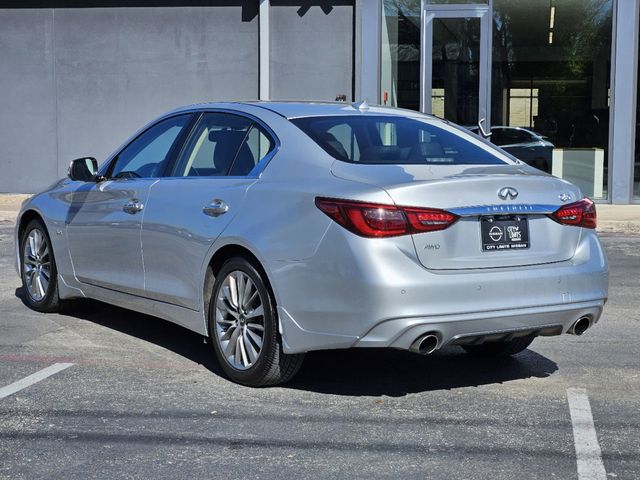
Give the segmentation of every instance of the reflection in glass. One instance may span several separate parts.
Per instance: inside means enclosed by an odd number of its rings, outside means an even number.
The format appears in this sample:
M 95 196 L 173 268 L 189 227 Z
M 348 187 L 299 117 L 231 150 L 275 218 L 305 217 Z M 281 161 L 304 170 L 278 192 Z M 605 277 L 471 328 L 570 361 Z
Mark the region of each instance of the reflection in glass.
M 420 0 L 384 0 L 383 5 L 381 38 L 382 36 L 381 55 L 381 104 L 417 110 L 420 106 L 420 18 L 421 4 Z
M 532 2 L 528 0 L 494 0 L 494 20 L 492 64 L 492 126 L 526 127 L 553 144 L 551 169 L 553 173 L 578 184 L 586 195 L 596 198 L 607 198 L 607 169 L 612 22 L 612 0 L 551 0 L 547 2 Z
M 478 120 L 479 83 L 480 33 L 480 18 L 435 18 L 433 23 L 432 90 L 432 102 L 436 109 L 432 109 L 433 114 L 439 110 L 442 102 L 443 117 L 458 124 L 469 126 L 477 124 Z

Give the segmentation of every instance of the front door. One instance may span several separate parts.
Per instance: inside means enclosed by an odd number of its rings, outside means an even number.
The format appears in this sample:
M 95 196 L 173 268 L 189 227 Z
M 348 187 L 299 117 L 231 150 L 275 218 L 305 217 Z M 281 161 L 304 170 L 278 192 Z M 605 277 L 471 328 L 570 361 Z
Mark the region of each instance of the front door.
M 106 178 L 99 182 L 79 182 L 71 197 L 66 224 L 66 230 L 70 255 L 77 280 L 84 283 L 138 295 L 144 294 L 144 272 L 141 245 L 141 230 L 150 188 L 161 177 L 180 141 L 182 134 L 191 118 L 191 114 L 172 117 L 155 124 L 136 138 L 113 159 L 106 173 Z
M 488 5 L 469 6 L 465 5 L 432 5 L 425 2 L 422 14 L 422 44 L 421 69 L 422 82 L 421 111 L 439 116 L 463 126 L 477 126 L 480 121 L 488 131 L 490 120 L 490 69 L 491 25 Z

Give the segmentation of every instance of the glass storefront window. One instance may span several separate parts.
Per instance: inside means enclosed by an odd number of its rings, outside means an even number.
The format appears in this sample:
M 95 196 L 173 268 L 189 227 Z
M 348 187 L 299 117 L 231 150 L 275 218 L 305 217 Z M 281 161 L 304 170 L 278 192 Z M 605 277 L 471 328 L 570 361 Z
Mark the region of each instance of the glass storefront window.
M 421 0 L 384 0 L 382 4 L 382 23 L 381 36 L 382 40 L 381 51 L 381 104 L 416 110 L 420 109 L 420 24 Z
M 481 1 L 429 0 L 424 5 L 455 3 L 461 7 L 452 9 L 450 17 L 442 13 L 433 20 L 431 91 L 425 92 L 426 110 L 471 128 L 478 122 L 479 88 L 482 92 L 484 79 L 479 76 L 479 64 L 487 54 L 491 60 L 491 86 L 490 90 L 491 126 L 497 137 L 524 138 L 521 142 L 510 144 L 501 143 L 503 148 L 526 162 L 577 184 L 587 196 L 597 199 L 608 199 L 608 163 L 609 115 L 613 0 L 495 0 L 489 4 L 493 21 L 492 52 L 485 52 L 480 36 L 480 21 L 470 16 L 454 14 L 470 3 L 487 4 Z M 421 0 L 382 0 L 381 96 L 382 104 L 420 110 L 420 67 L 421 41 L 420 28 Z M 640 196 L 640 134 L 635 187 L 636 195 Z
M 523 127 L 542 137 L 539 148 L 532 144 L 510 146 L 513 154 L 530 163 L 537 161 L 545 165 L 553 174 L 567 179 L 580 186 L 585 195 L 595 198 L 607 198 L 608 182 L 609 93 L 610 85 L 612 24 L 612 0 L 551 0 L 547 2 L 532 2 L 528 0 L 493 0 L 494 25 L 492 61 L 492 110 L 491 121 L 493 128 Z M 543 142 L 550 142 L 554 148 L 543 147 Z
M 440 112 L 442 117 L 464 126 L 475 126 L 479 120 L 478 115 L 480 76 L 480 18 L 436 18 L 433 22 L 432 79 L 432 113 L 438 115 Z M 442 101 L 442 113 L 439 103 L 433 101 Z

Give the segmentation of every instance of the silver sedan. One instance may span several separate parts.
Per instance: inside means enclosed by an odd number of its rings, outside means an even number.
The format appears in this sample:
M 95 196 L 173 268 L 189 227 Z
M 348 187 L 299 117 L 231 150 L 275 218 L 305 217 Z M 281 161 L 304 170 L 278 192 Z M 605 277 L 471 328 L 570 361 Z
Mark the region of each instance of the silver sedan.
M 424 354 L 455 344 L 476 355 L 511 355 L 526 349 L 535 337 L 584 332 L 599 320 L 608 294 L 608 263 L 596 233 L 596 207 L 576 186 L 532 168 L 470 132 L 446 121 L 414 112 L 356 104 L 266 103 L 206 103 L 174 110 L 141 129 L 99 167 L 94 157 L 73 160 L 67 177 L 24 203 L 16 225 L 16 262 L 29 306 L 44 313 L 58 310 L 64 300 L 89 297 L 167 319 L 210 338 L 215 354 L 227 375 L 236 382 L 256 386 L 286 382 L 299 371 L 305 351 L 359 347 L 397 348 Z

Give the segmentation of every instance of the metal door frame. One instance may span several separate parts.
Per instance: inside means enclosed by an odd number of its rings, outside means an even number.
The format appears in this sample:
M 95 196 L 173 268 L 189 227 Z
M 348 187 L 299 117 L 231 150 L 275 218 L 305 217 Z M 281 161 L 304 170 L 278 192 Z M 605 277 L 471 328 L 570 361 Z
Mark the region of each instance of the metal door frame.
M 427 113 L 432 113 L 432 78 L 433 68 L 432 64 L 433 50 L 433 20 L 437 18 L 479 18 L 481 26 L 480 31 L 479 93 L 478 120 L 484 120 L 483 126 L 488 132 L 490 128 L 491 96 L 492 10 L 492 2 L 485 4 L 429 4 L 427 0 L 421 0 L 421 44 L 420 69 L 420 112 Z

